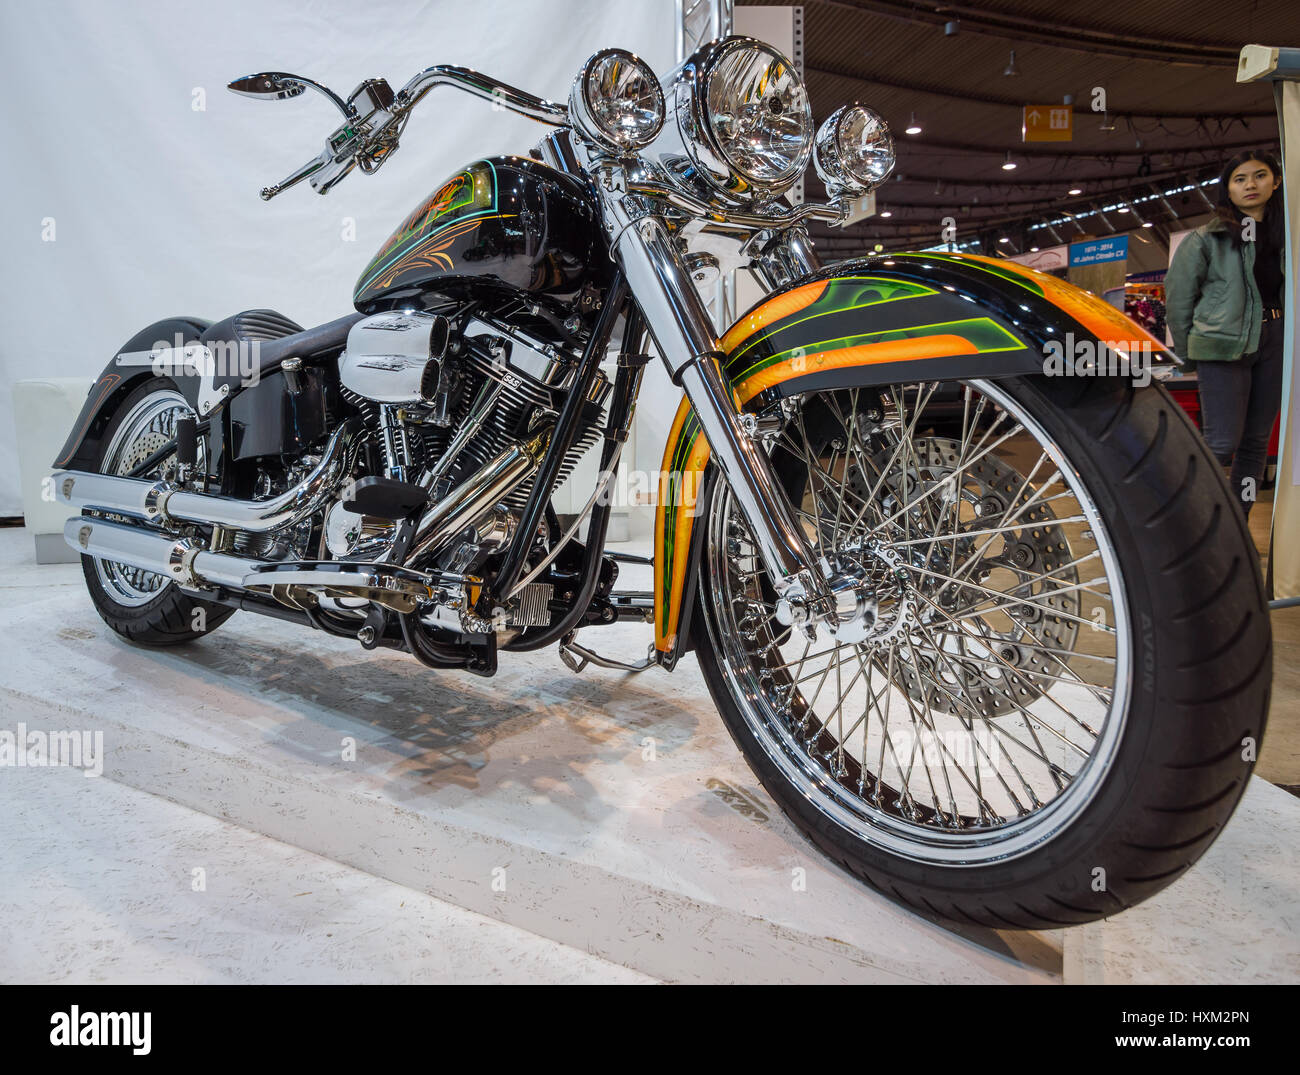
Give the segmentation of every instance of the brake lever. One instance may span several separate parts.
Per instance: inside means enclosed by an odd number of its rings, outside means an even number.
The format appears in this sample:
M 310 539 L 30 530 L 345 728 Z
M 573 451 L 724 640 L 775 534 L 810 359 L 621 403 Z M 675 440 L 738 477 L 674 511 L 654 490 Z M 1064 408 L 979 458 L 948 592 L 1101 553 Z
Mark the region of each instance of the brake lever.
M 314 159 L 305 164 L 289 176 L 278 183 L 262 188 L 259 195 L 263 200 L 269 200 L 281 192 L 314 175 L 334 160 L 333 156 L 327 148 Z

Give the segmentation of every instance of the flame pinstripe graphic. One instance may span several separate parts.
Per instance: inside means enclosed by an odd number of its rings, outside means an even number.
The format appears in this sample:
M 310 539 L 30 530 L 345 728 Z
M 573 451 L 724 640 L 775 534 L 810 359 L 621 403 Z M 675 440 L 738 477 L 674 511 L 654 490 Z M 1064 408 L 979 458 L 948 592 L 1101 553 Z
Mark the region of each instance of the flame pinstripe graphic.
M 435 266 L 449 271 L 454 265 L 446 250 L 453 240 L 476 229 L 485 218 L 500 215 L 498 208 L 498 182 L 495 168 L 489 160 L 476 162 L 455 176 L 426 199 L 389 238 L 361 275 L 354 290 L 354 302 L 362 303 L 375 293 L 392 286 L 410 272 L 420 274 Z

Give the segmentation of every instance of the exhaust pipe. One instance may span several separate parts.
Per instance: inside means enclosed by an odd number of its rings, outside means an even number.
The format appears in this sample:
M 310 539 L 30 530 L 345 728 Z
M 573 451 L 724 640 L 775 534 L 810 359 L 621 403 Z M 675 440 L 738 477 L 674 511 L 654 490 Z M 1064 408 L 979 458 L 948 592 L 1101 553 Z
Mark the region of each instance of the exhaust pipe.
M 64 535 L 66 543 L 78 552 L 160 574 L 177 582 L 183 587 L 192 588 L 204 584 L 239 589 L 247 575 L 267 565 L 260 561 L 206 551 L 201 544 L 192 539 L 175 537 L 134 526 L 82 516 L 70 518 L 65 524 Z
M 406 558 L 406 563 L 412 563 L 438 550 L 538 470 L 549 443 L 552 430 L 548 427 L 525 442 L 512 444 L 465 480 L 422 516 Z
M 80 553 L 163 575 L 189 591 L 219 586 L 228 590 L 270 594 L 283 605 L 302 610 L 303 595 L 323 594 L 360 597 L 406 613 L 414 610 L 419 601 L 433 597 L 436 578 L 395 565 L 345 561 L 313 562 L 286 562 L 264 561 L 210 552 L 194 539 L 178 538 L 137 526 L 82 516 L 67 520 L 64 531 L 65 542 Z M 461 581 L 461 576 L 446 576 L 448 580 Z
M 185 491 L 165 482 L 79 472 L 56 472 L 54 476 L 56 500 L 74 509 L 90 509 L 135 517 L 157 523 L 183 521 L 222 526 L 248 532 L 267 533 L 293 525 L 319 509 L 352 469 L 361 426 L 352 418 L 335 430 L 318 464 L 303 481 L 280 496 L 256 502 Z

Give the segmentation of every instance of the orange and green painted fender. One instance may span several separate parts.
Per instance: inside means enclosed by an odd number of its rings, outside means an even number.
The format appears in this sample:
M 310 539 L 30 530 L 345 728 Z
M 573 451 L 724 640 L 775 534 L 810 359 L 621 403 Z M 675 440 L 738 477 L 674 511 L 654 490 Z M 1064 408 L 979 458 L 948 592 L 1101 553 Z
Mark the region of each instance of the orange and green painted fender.
M 740 318 L 722 337 L 722 367 L 741 409 L 757 409 L 781 397 L 807 391 L 932 380 L 1003 377 L 1044 372 L 1045 347 L 1051 341 L 1108 340 L 1121 349 L 1148 347 L 1157 358 L 1165 352 L 1163 344 L 1104 300 L 1051 275 L 1000 259 L 945 253 L 905 253 L 840 262 L 766 298 Z M 671 667 L 679 654 L 683 619 L 700 553 L 694 526 L 711 451 L 689 402 L 683 398 L 669 432 L 660 473 L 655 532 L 655 644 L 661 661 Z

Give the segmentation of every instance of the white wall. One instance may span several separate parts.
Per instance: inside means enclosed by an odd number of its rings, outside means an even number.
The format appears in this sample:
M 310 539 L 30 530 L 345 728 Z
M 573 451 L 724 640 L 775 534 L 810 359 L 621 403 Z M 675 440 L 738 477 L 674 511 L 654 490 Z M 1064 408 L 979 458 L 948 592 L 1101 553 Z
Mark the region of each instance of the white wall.
M 546 128 L 449 89 L 434 90 L 411 119 L 399 152 L 374 176 L 352 175 L 324 199 L 305 183 L 264 204 L 257 192 L 316 154 L 339 115 L 313 92 L 289 101 L 252 101 L 224 90 L 230 79 L 265 69 L 302 73 L 346 96 L 362 78 L 384 76 L 396 88 L 426 66 L 447 62 L 473 67 L 539 95 L 564 100 L 581 61 L 599 48 L 617 46 L 639 51 L 662 74 L 672 66 L 675 8 L 671 0 L 479 0 L 475 3 L 323 0 L 310 4 L 140 0 L 115 4 L 84 0 L 0 5 L 0 65 L 8 91 L 0 125 L 6 164 L 0 172 L 0 233 L 4 240 L 0 287 L 0 515 L 20 514 L 11 387 L 27 376 L 95 376 L 129 336 L 159 318 L 181 314 L 217 319 L 244 308 L 270 306 L 307 327 L 349 313 L 352 283 L 382 241 L 424 195 L 471 158 L 498 153 L 526 153 Z M 650 393 L 640 406 L 642 457 L 656 456 L 673 412 L 661 413 Z

